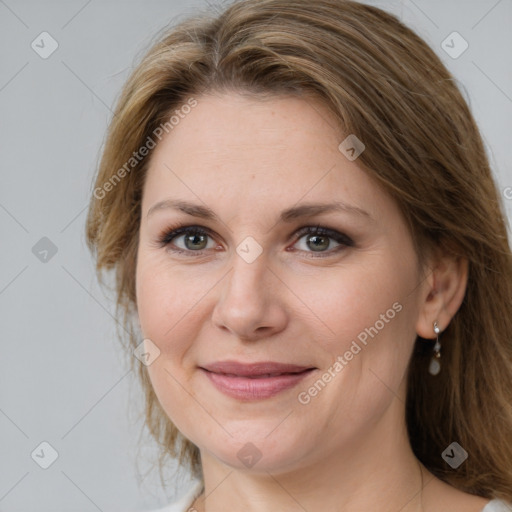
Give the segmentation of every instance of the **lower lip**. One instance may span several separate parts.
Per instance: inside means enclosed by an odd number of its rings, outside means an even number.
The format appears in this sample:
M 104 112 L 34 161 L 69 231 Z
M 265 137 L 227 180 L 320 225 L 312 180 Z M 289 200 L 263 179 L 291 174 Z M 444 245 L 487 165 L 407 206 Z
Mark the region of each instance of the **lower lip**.
M 217 389 L 230 397 L 246 401 L 266 399 L 276 395 L 281 392 L 294 387 L 306 377 L 311 374 L 314 368 L 300 373 L 279 375 L 279 376 L 260 378 L 251 378 L 214 373 L 203 369 L 201 369 L 206 375 Z

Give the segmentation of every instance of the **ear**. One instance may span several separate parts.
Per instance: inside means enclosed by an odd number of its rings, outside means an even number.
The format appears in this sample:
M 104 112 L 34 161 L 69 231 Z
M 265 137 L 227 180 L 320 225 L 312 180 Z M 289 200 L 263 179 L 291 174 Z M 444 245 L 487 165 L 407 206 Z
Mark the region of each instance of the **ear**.
M 468 259 L 446 254 L 437 255 L 431 267 L 431 273 L 425 283 L 423 296 L 416 326 L 416 331 L 419 336 L 426 339 L 433 339 L 437 336 L 432 328 L 435 321 L 443 332 L 449 324 L 461 305 L 466 291 L 468 275 Z

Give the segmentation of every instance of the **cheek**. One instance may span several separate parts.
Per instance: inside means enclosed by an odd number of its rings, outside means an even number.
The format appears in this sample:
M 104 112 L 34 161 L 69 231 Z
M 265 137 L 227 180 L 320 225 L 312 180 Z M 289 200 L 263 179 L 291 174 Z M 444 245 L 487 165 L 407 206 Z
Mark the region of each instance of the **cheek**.
M 354 339 L 359 338 L 363 343 L 369 329 L 374 334 L 372 327 L 381 333 L 398 324 L 397 319 L 403 314 L 397 310 L 404 309 L 413 279 L 406 269 L 399 271 L 381 256 L 377 256 L 368 264 L 357 266 L 353 265 L 334 269 L 330 272 L 317 273 L 314 277 L 297 279 L 293 286 L 294 292 L 310 310 L 308 317 L 314 315 L 309 322 L 319 324 L 324 339 L 333 350 L 342 349 Z
M 138 256 L 136 288 L 138 312 L 141 322 L 147 330 L 156 333 L 161 332 L 163 328 L 168 329 L 172 318 L 168 316 L 171 312 L 175 317 L 180 312 L 182 300 L 186 291 L 180 282 L 179 273 L 169 268 L 161 254 L 154 254 L 141 250 Z
M 214 278 L 197 271 L 171 265 L 160 255 L 154 256 L 141 254 L 137 268 L 137 304 L 139 320 L 143 336 L 150 339 L 157 345 L 167 361 L 174 366 L 181 365 L 185 354 L 191 347 L 192 343 L 205 319 L 200 318 L 204 296 L 215 284 Z
M 188 372 L 184 364 L 187 352 L 190 348 L 189 340 L 194 338 L 193 327 L 199 324 L 194 318 L 194 303 L 197 303 L 199 290 L 188 283 L 184 276 L 166 267 L 166 262 L 159 262 L 141 255 L 137 268 L 137 305 L 140 325 L 144 338 L 148 338 L 159 347 L 160 355 L 147 368 L 149 379 L 159 402 L 166 414 L 181 432 L 190 431 L 189 417 L 195 417 L 201 414 L 201 410 L 196 410 L 195 391 L 188 379 Z
M 172 294 L 165 294 L 165 278 L 156 266 L 152 265 L 141 257 L 138 263 L 136 284 L 137 308 L 142 332 L 145 338 L 149 338 L 156 342 L 160 337 L 160 333 L 165 329 L 164 320 L 165 316 L 164 312 L 170 305 L 164 306 Z
M 406 265 L 398 265 L 391 254 L 385 257 L 381 254 L 368 265 L 354 266 L 339 269 L 309 282 L 302 280 L 297 282 L 297 293 L 315 311 L 321 322 L 315 318 L 311 319 L 309 332 L 314 333 L 313 322 L 318 326 L 318 334 L 314 341 L 330 356 L 329 369 L 337 376 L 331 380 L 335 383 L 325 395 L 326 400 L 339 400 L 339 396 L 344 396 L 348 403 L 361 405 L 382 401 L 382 392 L 392 397 L 387 387 L 397 390 L 408 363 L 415 335 L 414 324 L 415 306 L 413 293 L 415 276 L 411 261 Z M 337 362 L 336 367 L 331 366 Z
M 411 301 L 414 277 L 411 266 L 398 268 L 383 259 L 379 265 L 376 258 L 375 263 L 364 268 L 340 269 L 316 281 L 317 286 L 311 288 L 307 301 L 325 324 L 315 341 L 331 358 L 319 376 L 327 384 L 317 381 L 299 389 L 303 393 L 299 398 L 305 411 L 313 417 L 329 416 L 326 423 L 340 426 L 333 435 L 345 439 L 359 429 L 367 428 L 382 415 L 397 395 L 410 357 L 415 333 L 413 319 L 415 304 Z M 309 332 L 315 332 L 312 322 L 319 323 L 314 318 L 310 323 Z M 306 297 L 306 288 L 301 289 L 302 297 Z

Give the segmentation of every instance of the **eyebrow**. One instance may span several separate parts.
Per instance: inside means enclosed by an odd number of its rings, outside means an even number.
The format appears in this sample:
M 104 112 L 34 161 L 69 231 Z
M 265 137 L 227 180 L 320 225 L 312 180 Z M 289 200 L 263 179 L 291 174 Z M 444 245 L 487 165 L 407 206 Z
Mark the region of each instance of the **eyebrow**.
M 307 203 L 292 207 L 281 212 L 280 217 L 280 222 L 291 222 L 299 218 L 308 217 L 330 212 L 343 212 L 363 216 L 370 220 L 374 220 L 367 211 L 355 206 L 338 201 L 330 203 Z M 147 218 L 155 212 L 159 210 L 170 209 L 174 209 L 195 217 L 201 218 L 214 221 L 220 221 L 219 217 L 208 207 L 182 200 L 167 199 L 154 204 L 148 211 Z

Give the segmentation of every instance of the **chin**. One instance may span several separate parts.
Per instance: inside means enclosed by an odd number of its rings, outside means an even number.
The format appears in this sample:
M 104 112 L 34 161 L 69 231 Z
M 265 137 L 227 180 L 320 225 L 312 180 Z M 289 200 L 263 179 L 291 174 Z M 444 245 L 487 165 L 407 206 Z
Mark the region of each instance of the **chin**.
M 215 445 L 203 445 L 205 450 L 212 456 L 233 469 L 250 471 L 252 473 L 282 473 L 296 468 L 305 455 L 304 439 L 294 439 L 292 433 L 272 437 L 268 436 L 268 429 L 265 429 L 263 434 L 263 428 L 258 436 L 255 429 L 251 429 L 254 435 L 248 434 L 243 436 L 231 437 L 227 436 Z

